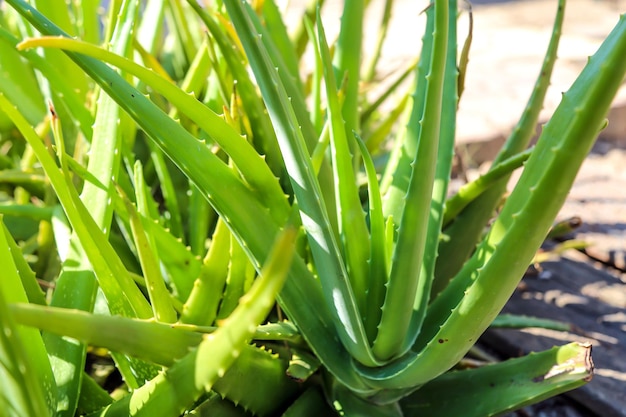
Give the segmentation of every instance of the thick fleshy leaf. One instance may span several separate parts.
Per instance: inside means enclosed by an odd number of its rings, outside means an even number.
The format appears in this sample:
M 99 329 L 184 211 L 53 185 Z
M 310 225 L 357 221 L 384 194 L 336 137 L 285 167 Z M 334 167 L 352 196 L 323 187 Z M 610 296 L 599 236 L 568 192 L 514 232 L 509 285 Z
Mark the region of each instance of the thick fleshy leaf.
M 573 343 L 560 347 L 555 347 L 546 351 L 475 369 L 449 372 L 427 384 L 401 402 L 405 417 L 415 417 L 427 415 L 481 417 L 500 415 L 540 401 L 578 387 L 591 379 L 593 374 L 593 365 L 590 358 L 591 346 Z

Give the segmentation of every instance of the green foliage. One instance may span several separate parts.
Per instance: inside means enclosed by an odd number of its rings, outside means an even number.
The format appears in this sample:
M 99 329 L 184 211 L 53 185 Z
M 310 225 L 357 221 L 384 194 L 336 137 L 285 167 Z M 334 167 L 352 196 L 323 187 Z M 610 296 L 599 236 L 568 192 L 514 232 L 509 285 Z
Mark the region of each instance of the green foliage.
M 6 152 L 0 160 L 1 195 L 0 264 L 6 267 L 0 287 L 0 376 L 2 409 L 15 416 L 134 415 L 326 415 L 332 412 L 347 416 L 496 415 L 580 386 L 590 378 L 589 345 L 572 344 L 498 364 L 462 371 L 459 364 L 489 325 L 565 327 L 561 324 L 528 318 L 498 316 L 549 231 L 582 162 L 602 127 L 610 104 L 626 72 L 626 16 L 621 19 L 562 100 L 534 148 L 528 149 L 554 65 L 565 3 L 559 1 L 551 42 L 526 111 L 489 172 L 448 199 L 455 134 L 455 117 L 468 51 L 457 52 L 457 1 L 436 0 L 425 9 L 425 31 L 418 63 L 402 68 L 396 82 L 375 99 L 361 89 L 363 80 L 373 84 L 393 2 L 387 1 L 372 62 L 363 67 L 363 23 L 367 1 L 346 0 L 337 41 L 329 42 L 315 2 L 306 10 L 300 27 L 290 36 L 277 3 L 227 0 L 204 6 L 193 0 L 111 0 L 107 16 L 98 15 L 98 1 L 71 2 L 6 0 L 0 6 L 0 139 Z M 122 379 L 114 392 L 106 392 L 84 368 L 93 346 L 105 347 Z M 522 176 L 496 216 L 510 173 L 523 166 Z M 413 76 L 413 88 L 403 95 L 403 79 Z

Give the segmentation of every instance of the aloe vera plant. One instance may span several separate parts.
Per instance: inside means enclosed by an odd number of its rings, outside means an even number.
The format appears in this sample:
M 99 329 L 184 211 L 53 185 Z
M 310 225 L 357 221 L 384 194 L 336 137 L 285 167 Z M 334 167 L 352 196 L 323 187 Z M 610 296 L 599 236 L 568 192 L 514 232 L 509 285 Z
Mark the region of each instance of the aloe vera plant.
M 426 24 L 418 65 L 408 67 L 382 96 L 372 99 L 359 87 L 361 78 L 372 83 L 379 52 L 368 68 L 362 67 L 364 0 L 346 0 L 338 39 L 330 44 L 314 2 L 294 35 L 289 35 L 276 2 L 223 1 L 202 5 L 193 0 L 110 1 L 108 16 L 98 18 L 99 3 L 7 0 L 1 5 L 0 39 L 2 75 L 0 105 L 6 154 L 1 161 L 6 192 L 0 236 L 0 258 L 7 267 L 0 288 L 0 337 L 1 407 L 11 415 L 152 415 L 175 416 L 187 412 L 214 415 L 483 416 L 500 414 L 580 386 L 591 378 L 590 346 L 575 343 L 474 370 L 458 365 L 501 311 L 548 232 L 582 162 L 604 123 L 609 106 L 626 72 L 626 16 L 621 19 L 561 101 L 534 148 L 527 150 L 555 62 L 565 3 L 559 0 L 551 42 L 526 111 L 488 173 L 448 199 L 455 134 L 455 117 L 467 59 L 458 50 L 456 24 L 459 17 L 456 0 L 434 0 L 425 10 Z M 88 346 L 107 347 L 124 382 L 122 392 L 108 393 L 84 370 Z M 498 215 L 494 215 L 512 171 L 523 165 L 523 173 Z M 415 78 L 411 90 L 395 103 L 390 97 L 410 74 Z M 314 62 L 305 68 L 303 53 L 309 44 Z M 395 107 L 385 116 L 379 106 L 386 101 Z M 389 156 L 384 154 L 383 140 L 394 144 Z M 386 12 L 381 27 L 382 40 L 389 20 Z

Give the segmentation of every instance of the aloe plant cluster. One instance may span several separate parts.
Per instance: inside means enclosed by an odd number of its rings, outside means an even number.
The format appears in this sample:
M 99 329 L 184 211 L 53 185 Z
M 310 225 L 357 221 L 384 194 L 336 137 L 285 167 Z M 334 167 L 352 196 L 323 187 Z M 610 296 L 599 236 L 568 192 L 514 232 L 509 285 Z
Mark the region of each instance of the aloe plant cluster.
M 435 0 L 424 9 L 426 24 L 418 64 L 408 67 L 376 98 L 362 88 L 376 83 L 375 70 L 393 2 L 386 1 L 379 42 L 369 66 L 363 65 L 363 22 L 367 1 L 345 0 L 338 38 L 329 43 L 315 2 L 305 11 L 300 28 L 290 35 L 276 2 L 151 0 L 112 0 L 103 15 L 98 1 L 5 0 L 0 9 L 0 117 L 2 141 L 0 260 L 3 267 L 0 289 L 0 408 L 8 415 L 176 416 L 186 412 L 198 415 L 488 416 L 503 413 L 580 386 L 592 376 L 588 345 L 571 344 L 496 364 L 466 369 L 459 364 L 505 305 L 548 232 L 589 149 L 603 125 L 609 106 L 626 72 L 626 17 L 622 17 L 547 122 L 535 147 L 527 151 L 554 65 L 564 11 L 564 0 L 559 1 L 551 42 L 527 107 L 488 174 L 448 198 L 454 146 L 455 116 L 463 85 L 469 43 L 458 49 L 456 25 L 460 12 L 456 0 Z M 107 348 L 125 384 L 115 392 L 106 392 L 84 368 L 89 345 Z M 511 172 L 524 165 L 521 177 L 498 212 Z M 306 50 L 314 63 L 303 65 Z

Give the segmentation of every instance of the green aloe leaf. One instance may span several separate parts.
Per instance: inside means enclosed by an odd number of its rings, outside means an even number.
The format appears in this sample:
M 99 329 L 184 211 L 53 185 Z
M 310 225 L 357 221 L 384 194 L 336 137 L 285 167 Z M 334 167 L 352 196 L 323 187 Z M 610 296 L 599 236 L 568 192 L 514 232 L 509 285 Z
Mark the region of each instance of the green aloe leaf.
M 387 88 L 375 99 L 364 108 L 361 113 L 361 123 L 367 122 L 373 114 L 375 114 L 380 107 L 393 93 L 397 91 L 400 86 L 404 84 L 410 76 L 414 74 L 418 63 L 417 60 L 408 64 L 405 70 L 401 72 L 388 88 Z M 403 103 L 402 105 L 393 106 L 392 112 L 394 120 L 398 118 L 399 116 L 398 112 L 402 113 L 405 107 Z M 370 150 L 378 149 L 370 146 Z M 404 96 L 401 101 L 405 100 Z M 371 139 L 367 141 L 369 143 Z
M 426 76 L 429 70 L 432 57 L 433 47 L 434 14 L 432 8 L 427 9 L 425 30 L 422 40 L 422 47 L 418 63 L 415 69 L 416 84 L 412 93 L 412 105 L 409 112 L 406 126 L 396 139 L 381 180 L 381 190 L 384 196 L 384 212 L 386 218 L 392 218 L 396 230 L 399 226 L 401 219 L 412 170 L 411 165 L 417 153 L 418 142 L 421 126 L 419 122 L 423 115 L 427 82 Z
M 235 237 L 231 233 L 229 248 L 230 246 L 229 262 L 226 285 L 223 291 L 222 299 L 217 317 L 218 320 L 226 318 L 234 309 L 237 306 L 239 298 L 247 291 L 254 277 L 254 270 L 242 247 L 240 246 Z
M 200 325 L 209 325 L 213 324 L 217 315 L 227 277 L 229 260 L 228 254 L 230 246 L 231 234 L 223 220 L 220 218 L 217 223 L 207 255 L 204 260 L 199 276 L 196 280 L 189 297 L 185 303 L 179 322 Z
M 510 175 L 506 175 L 498 181 L 463 211 L 455 219 L 444 231 L 447 238 L 441 241 L 439 248 L 439 256 L 436 267 L 435 293 L 444 288 L 447 283 L 461 268 L 474 249 L 506 189 Z M 540 111 L 548 88 L 550 79 L 556 60 L 558 47 L 564 15 L 565 0 L 559 0 L 551 40 L 532 94 L 518 123 L 493 162 L 492 169 L 502 162 L 524 150 L 535 133 Z
M 458 104 L 458 71 L 456 62 L 457 58 L 457 0 L 451 0 L 449 6 L 448 27 L 449 31 L 446 55 L 445 73 L 443 75 L 442 103 L 440 120 L 439 141 L 435 173 L 433 182 L 428 224 L 426 232 L 426 245 L 420 273 L 420 283 L 416 296 L 416 300 L 408 334 L 405 338 L 405 349 L 413 345 L 421 330 L 430 298 L 438 254 L 438 249 L 445 209 L 445 203 L 448 191 L 448 185 L 451 175 L 454 152 L 456 129 L 456 112 Z
M 154 240 L 160 261 L 164 267 L 175 289 L 176 296 L 182 300 L 186 296 L 193 286 L 193 279 L 199 275 L 201 267 L 201 262 L 182 242 L 170 233 L 152 217 L 148 217 L 140 214 L 139 217 L 147 234 Z M 73 159 L 65 155 L 68 164 L 77 176 L 105 191 L 105 186 L 87 170 Z M 116 215 L 130 228 L 130 215 L 123 200 L 117 193 L 109 194 L 114 206 Z
M 88 374 L 83 374 L 82 382 L 80 391 L 81 393 L 77 406 L 77 413 L 84 415 L 94 412 L 105 407 L 113 402 L 113 398 Z
M 322 392 L 317 387 L 313 387 L 308 389 L 301 395 L 294 402 L 282 415 L 282 417 L 317 417 L 323 415 L 331 415 L 334 411 L 328 404 Z
M 494 166 L 486 173 L 475 180 L 463 185 L 454 196 L 450 197 L 446 202 L 443 223 L 444 227 L 450 223 L 461 211 L 499 180 L 508 176 L 516 169 L 521 167 L 530 156 L 533 149 L 531 148 L 512 157 Z
M 26 293 L 29 302 L 40 305 L 48 305 L 44 294 L 37 280 L 37 277 L 28 264 L 21 249 L 12 238 L 9 238 L 10 233 L 3 221 L 1 226 L 5 235 L 8 248 L 10 252 L 17 271 L 20 277 L 22 285 Z
M 267 237 L 276 235 L 279 227 L 270 217 L 268 212 L 251 193 L 247 187 L 203 144 L 192 136 L 178 124 L 165 116 L 154 104 L 129 85 L 105 64 L 81 55 L 68 52 L 69 56 L 81 65 L 117 103 L 129 113 L 135 120 L 197 186 L 203 190 L 204 195 L 246 246 L 258 269 L 268 253 Z M 319 284 L 301 259 L 296 258 L 288 280 L 280 296 L 281 304 L 288 315 L 298 325 L 316 353 L 338 379 L 358 392 L 367 392 L 372 390 L 365 385 L 354 369 L 345 366 L 351 356 L 337 339 L 333 317 L 328 309 L 320 308 L 325 302 Z M 22 0 L 6 0 L 10 5 L 29 18 L 31 23 L 46 35 L 62 36 L 63 32 Z
M 212 389 L 239 406 L 258 416 L 274 416 L 279 410 L 284 408 L 284 404 L 298 392 L 300 386 L 295 380 L 287 376 L 288 360 L 281 355 L 265 348 L 251 345 L 245 345 L 235 362 L 228 370 L 223 377 L 216 382 Z M 254 378 L 248 377 L 254 374 Z
M 559 331 L 572 331 L 573 325 L 565 322 L 554 320 L 523 315 L 503 314 L 499 314 L 490 325 L 491 328 L 525 328 L 534 327 L 554 330 Z
M 302 134 L 303 139 L 310 154 L 312 154 L 314 149 L 317 145 L 319 133 L 312 124 L 310 112 L 300 87 L 293 79 L 291 75 L 288 71 L 277 71 L 276 74 L 280 80 L 289 100 L 289 106 L 292 110 L 297 121 L 297 125 Z M 334 180 L 329 162 L 324 160 L 317 176 L 323 197 L 322 201 L 325 205 L 329 220 L 334 230 L 337 230 L 337 220 L 335 214 L 335 207 Z M 285 66 L 283 59 L 277 47 L 271 42 L 272 36 L 262 24 L 255 13 L 246 5 L 247 15 L 254 28 L 254 32 L 260 36 L 258 38 L 265 49 L 265 51 L 273 64 L 272 68 L 284 68 Z M 263 93 L 264 101 L 267 97 Z
M 273 42 L 282 58 L 285 65 L 283 68 L 287 69 L 290 75 L 301 91 L 304 87 L 300 83 L 300 74 L 298 60 L 294 46 L 289 38 L 284 19 L 279 8 L 274 0 L 267 0 L 262 3 L 262 15 L 264 19 L 264 23 L 272 37 Z
M 335 47 L 334 64 L 336 79 L 341 80 L 346 79 L 345 94 L 345 100 L 342 109 L 346 137 L 351 138 L 351 131 L 360 131 L 359 122 L 359 89 L 363 36 L 363 26 L 366 4 L 365 0 L 345 0 L 339 34 Z M 318 17 L 318 27 L 322 23 Z M 357 147 L 352 142 L 352 148 Z
M 85 207 L 69 178 L 67 160 L 63 156 L 64 149 L 63 138 L 56 112 L 51 108 L 54 132 L 57 143 L 57 152 L 60 156 L 61 170 L 60 170 L 37 134 L 19 112 L 7 102 L 6 98 L 0 94 L 0 107 L 13 121 L 33 150 L 47 174 L 53 187 L 74 230 L 78 236 L 100 285 L 107 299 L 108 307 L 112 312 L 131 317 L 151 317 L 150 307 L 125 268 L 117 254 Z M 155 370 L 144 364 L 136 362 L 131 365 L 135 373 L 131 373 L 130 363 L 120 367 L 122 373 L 127 372 L 126 377 L 129 384 L 139 385 L 135 382 L 135 374 L 139 378 L 147 376 Z M 92 302 L 87 296 L 94 293 L 93 289 L 75 285 L 60 290 L 68 292 L 77 291 L 83 296 L 79 299 L 83 304 Z M 59 405 L 63 411 L 70 411 L 74 403 L 68 396 L 68 401 L 60 401 Z M 82 349 L 77 349 L 76 356 L 72 355 L 68 362 L 74 364 L 76 360 L 82 361 Z M 78 283 L 93 286 L 93 280 L 83 279 Z M 118 358 L 116 363 L 126 362 L 126 358 Z M 66 367 L 65 362 L 61 361 L 59 366 Z M 75 382 L 80 382 L 80 376 Z M 71 277 L 72 280 L 80 277 Z
M 626 16 L 623 16 L 578 77 L 545 127 L 519 181 L 488 234 L 463 269 L 429 307 L 424 327 L 417 341 L 420 352 L 408 355 L 387 368 L 366 371 L 372 382 L 381 387 L 398 388 L 421 385 L 446 371 L 460 360 L 497 315 L 511 295 L 548 232 L 573 182 L 577 172 L 604 123 L 604 118 L 626 72 L 626 61 L 622 59 L 626 52 Z M 472 317 L 470 326 L 466 317 Z
M 84 108 L 88 93 L 93 84 L 77 66 L 60 51 L 50 50 L 40 52 L 43 57 L 62 77 L 62 83 L 69 87 L 79 97 L 79 101 Z M 77 28 L 73 25 L 69 7 L 64 7 L 54 1 L 42 0 L 34 0 L 31 5 L 43 13 L 71 36 L 77 36 Z M 57 90 L 57 86 L 40 78 L 40 87 L 45 99 L 46 104 L 51 103 L 61 119 L 66 120 L 71 113 L 65 104 L 63 97 Z M 68 153 L 73 153 L 78 143 L 78 126 L 68 123 L 63 125 L 63 130 L 67 139 Z M 24 18 L 22 25 L 25 31 L 24 36 L 35 36 L 35 31 L 27 24 Z
M 91 138 L 94 119 L 89 109 L 84 105 L 84 99 L 77 91 L 73 90 L 71 85 L 64 82 L 65 78 L 60 69 L 55 67 L 43 57 L 33 50 L 28 51 L 16 51 L 34 68 L 41 72 L 55 88 L 53 92 L 57 97 L 61 97 L 66 106 L 71 117 L 77 124 L 80 130 L 86 138 Z M 30 93 L 20 94 L 18 100 L 10 91 L 10 85 L 14 84 L 16 88 L 25 84 L 24 78 L 20 78 L 20 82 L 13 83 L 7 82 L 3 84 L 2 90 L 9 98 L 11 102 L 15 104 L 31 123 L 34 124 L 42 120 L 45 114 L 45 102 L 40 91 Z M 3 27 L 0 27 L 0 42 L 9 45 L 12 51 L 6 54 L 2 53 L 3 57 L 0 61 L 0 65 L 4 68 L 4 57 L 12 62 L 16 47 L 20 41 Z M 37 96 L 42 102 L 38 105 L 41 109 L 37 113 L 27 110 L 32 104 L 24 104 L 23 101 L 35 100 Z M 28 70 L 23 70 L 22 77 L 28 77 Z M 20 62 L 19 58 L 14 60 Z
M 430 382 L 401 402 L 405 417 L 416 417 L 426 415 L 484 417 L 500 415 L 540 401 L 578 387 L 591 379 L 593 372 L 593 367 L 590 356 L 591 346 L 573 343 L 560 347 L 555 347 L 546 351 L 474 369 L 450 372 Z
M 53 186 L 69 217 L 72 225 L 79 235 L 96 273 L 96 275 L 108 298 L 110 309 L 130 317 L 151 317 L 150 308 L 130 277 L 114 251 L 85 208 L 73 187 L 68 185 L 66 181 L 66 174 L 60 172 L 50 154 L 26 120 L 7 102 L 5 97 L 0 94 L 0 107 L 14 122 L 31 146 L 47 173 Z M 65 170 L 67 166 L 62 162 L 62 166 Z
M 10 305 L 10 309 L 17 322 L 23 325 L 35 327 L 45 331 L 72 338 L 96 346 L 105 347 L 109 350 L 122 353 L 160 365 L 171 366 L 177 360 L 188 354 L 190 349 L 198 345 L 202 340 L 202 334 L 170 327 L 169 324 L 152 321 L 133 319 L 120 316 L 112 316 L 88 313 L 83 311 L 52 307 L 43 307 L 24 303 Z
M 159 257 L 155 250 L 156 243 L 150 241 L 143 226 L 141 219 L 137 210 L 127 198 L 124 199 L 130 218 L 130 225 L 146 285 L 154 317 L 157 321 L 165 323 L 173 323 L 178 319 L 170 298 L 170 294 L 162 277 L 158 261 Z M 136 183 L 143 183 L 143 177 L 141 169 L 141 163 L 136 163 Z M 144 189 L 140 186 L 135 189 L 139 193 Z M 141 196 L 138 195 L 138 201 Z
M 98 228 L 107 236 L 110 229 L 113 211 L 109 196 L 112 189 L 112 182 L 117 179 L 120 163 L 122 133 L 119 106 L 106 95 L 99 95 L 97 102 L 97 108 L 92 132 L 90 154 L 99 156 L 90 158 L 86 169 L 102 183 L 102 188 L 86 182 L 81 193 L 81 199 Z M 76 233 L 70 237 L 70 251 L 66 259 L 63 259 L 63 268 L 56 282 L 56 287 L 52 297 L 51 306 L 92 311 L 97 291 L 96 277 L 80 238 Z M 56 375 L 69 380 L 60 384 L 58 410 L 59 416 L 74 416 L 78 400 L 86 355 L 86 346 L 69 341 L 53 334 L 44 333 L 44 339 Z M 119 53 L 129 54 L 132 41 L 132 32 L 138 8 L 131 2 L 126 2 L 125 7 L 121 10 L 110 40 L 111 48 Z M 59 147 L 62 141 L 57 141 Z
M 0 90 L 13 103 L 17 106 L 32 124 L 39 123 L 45 117 L 45 109 L 44 100 L 38 88 L 32 66 L 22 60 L 20 54 L 14 49 L 18 41 L 3 26 L 0 30 L 0 67 L 3 72 L 3 81 L 0 85 Z M 5 21 L 4 16 L 0 13 L 0 22 Z
M 2 328 L 0 334 L 0 385 L 2 394 L 0 394 L 0 406 L 9 416 L 52 415 L 56 412 L 57 392 L 57 387 L 43 341 L 39 332 L 35 329 L 17 326 L 8 308 L 8 303 L 28 301 L 7 242 L 11 237 L 5 234 L 6 229 L 1 215 L 0 218 L 0 262 L 6 269 L 0 289 L 0 324 Z
M 214 16 L 210 13 L 210 9 L 206 9 L 196 2 L 191 2 L 191 5 L 207 27 L 215 42 L 219 47 L 225 61 L 228 65 L 228 69 L 236 83 L 235 88 L 237 93 L 241 98 L 245 113 L 249 120 L 252 134 L 252 139 L 260 153 L 265 155 L 267 164 L 276 175 L 283 175 L 284 167 L 272 125 L 261 99 L 246 67 L 247 62 L 243 52 L 232 46 L 236 41 L 229 37 L 223 25 L 219 24 Z
M 384 303 L 385 290 L 388 276 L 387 254 L 388 250 L 387 246 L 391 246 L 387 240 L 385 220 L 383 214 L 383 206 L 375 166 L 365 144 L 359 136 L 355 134 L 356 139 L 361 153 L 368 180 L 369 215 L 370 231 L 370 237 L 369 282 L 364 323 L 370 339 L 372 342 L 376 334 L 381 314 L 380 306 Z
M 150 309 L 145 299 L 133 282 L 121 261 L 106 238 L 105 234 L 98 226 L 82 202 L 73 186 L 69 184 L 67 177 L 68 173 L 59 171 L 55 163 L 42 143 L 30 126 L 4 102 L 4 98 L 0 96 L 0 104 L 12 118 L 34 151 L 45 170 L 73 227 L 79 238 L 99 281 L 100 285 L 109 299 L 109 307 L 116 312 L 124 312 L 128 317 L 136 316 L 146 318 L 151 316 Z M 61 158 L 63 171 L 66 158 Z
M 448 46 L 449 26 L 449 6 L 447 1 L 436 1 L 431 9 L 434 14 L 434 23 L 432 35 L 432 54 L 426 77 L 428 84 L 424 93 L 424 109 L 422 114 L 411 113 L 417 117 L 409 121 L 408 130 L 418 130 L 417 147 L 414 155 L 408 157 L 412 159 L 410 178 L 407 187 L 406 201 L 403 206 L 385 299 L 378 333 L 372 349 L 379 359 L 389 359 L 401 354 L 409 348 L 416 331 L 408 332 L 412 320 L 414 305 L 423 317 L 424 308 L 430 295 L 431 278 L 426 269 L 422 273 L 423 260 L 426 253 L 427 237 L 431 237 L 430 244 L 435 244 L 432 240 L 432 233 L 426 233 L 431 212 L 431 199 L 436 176 L 436 166 L 442 122 L 442 110 Z M 404 343 L 408 335 L 410 342 Z
M 289 104 L 290 100 L 266 49 L 261 42 L 244 4 L 237 2 L 227 2 L 225 5 L 241 40 L 260 88 L 274 126 L 301 215 L 303 226 L 307 232 L 308 240 L 322 284 L 326 304 L 331 310 L 336 322 L 336 330 L 345 346 L 358 361 L 371 365 L 376 363 L 371 354 L 356 301 L 350 285 L 346 269 L 325 205 L 319 182 L 315 176 L 305 141 L 293 108 Z
M 388 31 L 391 20 L 392 10 L 394 2 L 393 0 L 385 0 L 381 21 L 378 34 L 374 48 L 374 52 L 371 54 L 371 58 L 363 77 L 364 82 L 371 82 L 374 78 L 376 74 L 376 67 L 379 62 L 382 50 Z
M 45 46 L 62 48 L 68 51 L 76 51 L 111 63 L 140 78 L 169 99 L 179 110 L 190 118 L 209 134 L 234 161 L 247 182 L 254 188 L 259 191 L 258 195 L 269 206 L 275 208 L 272 212 L 278 218 L 284 218 L 287 214 L 287 206 L 285 197 L 276 179 L 263 160 L 255 151 L 251 145 L 220 117 L 190 95 L 186 93 L 148 69 L 144 68 L 125 58 L 89 44 L 74 40 L 56 37 L 50 37 L 27 40 L 21 43 L 20 48 L 27 48 L 37 46 Z M 139 100 L 138 93 L 130 92 L 131 97 Z M 209 159 L 216 159 L 215 154 Z
M 198 347 L 178 361 L 168 369 L 146 384 L 121 400 L 116 402 L 102 412 L 100 416 L 177 416 L 196 401 L 201 394 L 209 390 L 223 376 L 239 355 L 245 344 L 252 336 L 255 328 L 265 317 L 274 304 L 274 300 L 284 282 L 291 263 L 297 231 L 289 226 L 282 233 L 274 246 L 261 275 L 234 311 L 213 334 L 205 336 Z
M 351 147 L 346 133 L 346 127 L 342 112 L 346 102 L 341 105 L 339 101 L 337 86 L 324 30 L 319 17 L 317 21 L 318 38 L 315 45 L 322 62 L 325 90 L 328 103 L 328 111 L 327 118 L 329 122 L 330 140 L 330 149 L 335 185 L 337 218 L 339 219 L 339 235 L 342 253 L 346 263 L 347 272 L 359 311 L 364 319 L 367 307 L 367 300 L 369 273 L 367 264 L 370 257 L 369 245 L 365 244 L 371 239 L 365 222 L 364 212 L 361 205 L 353 164 Z
M 5 329 L 0 341 L 0 382 L 9 391 L 0 400 L 21 408 L 15 414 L 118 416 L 137 415 L 288 415 L 339 414 L 352 416 L 495 415 L 581 385 L 591 376 L 587 347 L 571 345 L 501 364 L 461 372 L 461 360 L 488 326 L 559 325 L 554 323 L 498 315 L 546 235 L 602 122 L 626 69 L 626 15 L 566 95 L 533 151 L 523 151 L 539 110 L 555 58 L 565 0 L 560 0 L 552 39 L 536 88 L 518 127 L 489 173 L 446 203 L 456 127 L 455 115 L 467 65 L 467 48 L 457 57 L 457 0 L 435 0 L 425 9 L 426 28 L 419 66 L 399 76 L 400 81 L 413 72 L 417 80 L 411 97 L 402 97 L 387 114 L 379 116 L 381 104 L 399 84 L 395 83 L 370 104 L 369 91 L 360 91 L 363 24 L 368 0 L 345 0 L 338 42 L 329 48 L 317 9 L 309 5 L 304 23 L 316 60 L 311 82 L 301 75 L 302 36 L 290 42 L 276 1 L 220 0 L 209 6 L 195 0 L 110 0 L 107 18 L 94 16 L 100 0 L 72 1 L 62 7 L 42 0 L 6 0 L 0 16 L 15 20 L 0 29 L 0 48 L 17 60 L 8 77 L 19 84 L 19 69 L 36 75 L 34 101 L 19 96 L 11 84 L 0 88 L 0 124 L 17 127 L 27 147 L 11 132 L 17 146 L 0 158 L 1 179 L 16 192 L 5 211 L 26 215 L 31 230 L 17 226 L 26 241 L 22 252 L 2 228 L 11 257 L 0 247 L 0 256 L 11 267 L 9 293 L 0 290 L 0 321 Z M 83 371 L 86 343 L 108 347 L 129 391 L 114 400 Z M 36 272 L 52 280 L 59 271 L 54 242 L 64 263 L 55 287 L 53 305 L 48 307 L 22 254 L 39 256 Z M 511 171 L 526 162 L 522 178 L 487 233 L 482 233 Z M 372 160 L 409 102 L 406 129 L 398 135 L 393 154 Z M 49 101 L 53 148 L 45 124 L 33 110 L 36 101 Z M 36 335 L 32 358 L 17 353 L 28 340 L 10 336 L 25 329 Z M 386 0 L 382 23 L 383 40 L 393 0 Z M 372 79 L 382 41 L 377 46 L 365 79 Z M 98 283 L 105 297 L 98 296 L 98 315 L 91 314 Z M 28 409 L 25 387 L 33 387 L 34 409 Z M 290 320 L 258 326 L 269 315 Z M 152 197 L 149 187 L 158 183 L 164 199 Z M 40 37 L 18 44 L 14 34 Z M 459 401 L 447 401 L 447 394 L 460 390 Z M 486 400 L 468 413 L 464 404 Z M 375 171 L 387 164 L 380 184 Z M 506 378 L 524 387 L 515 392 Z

